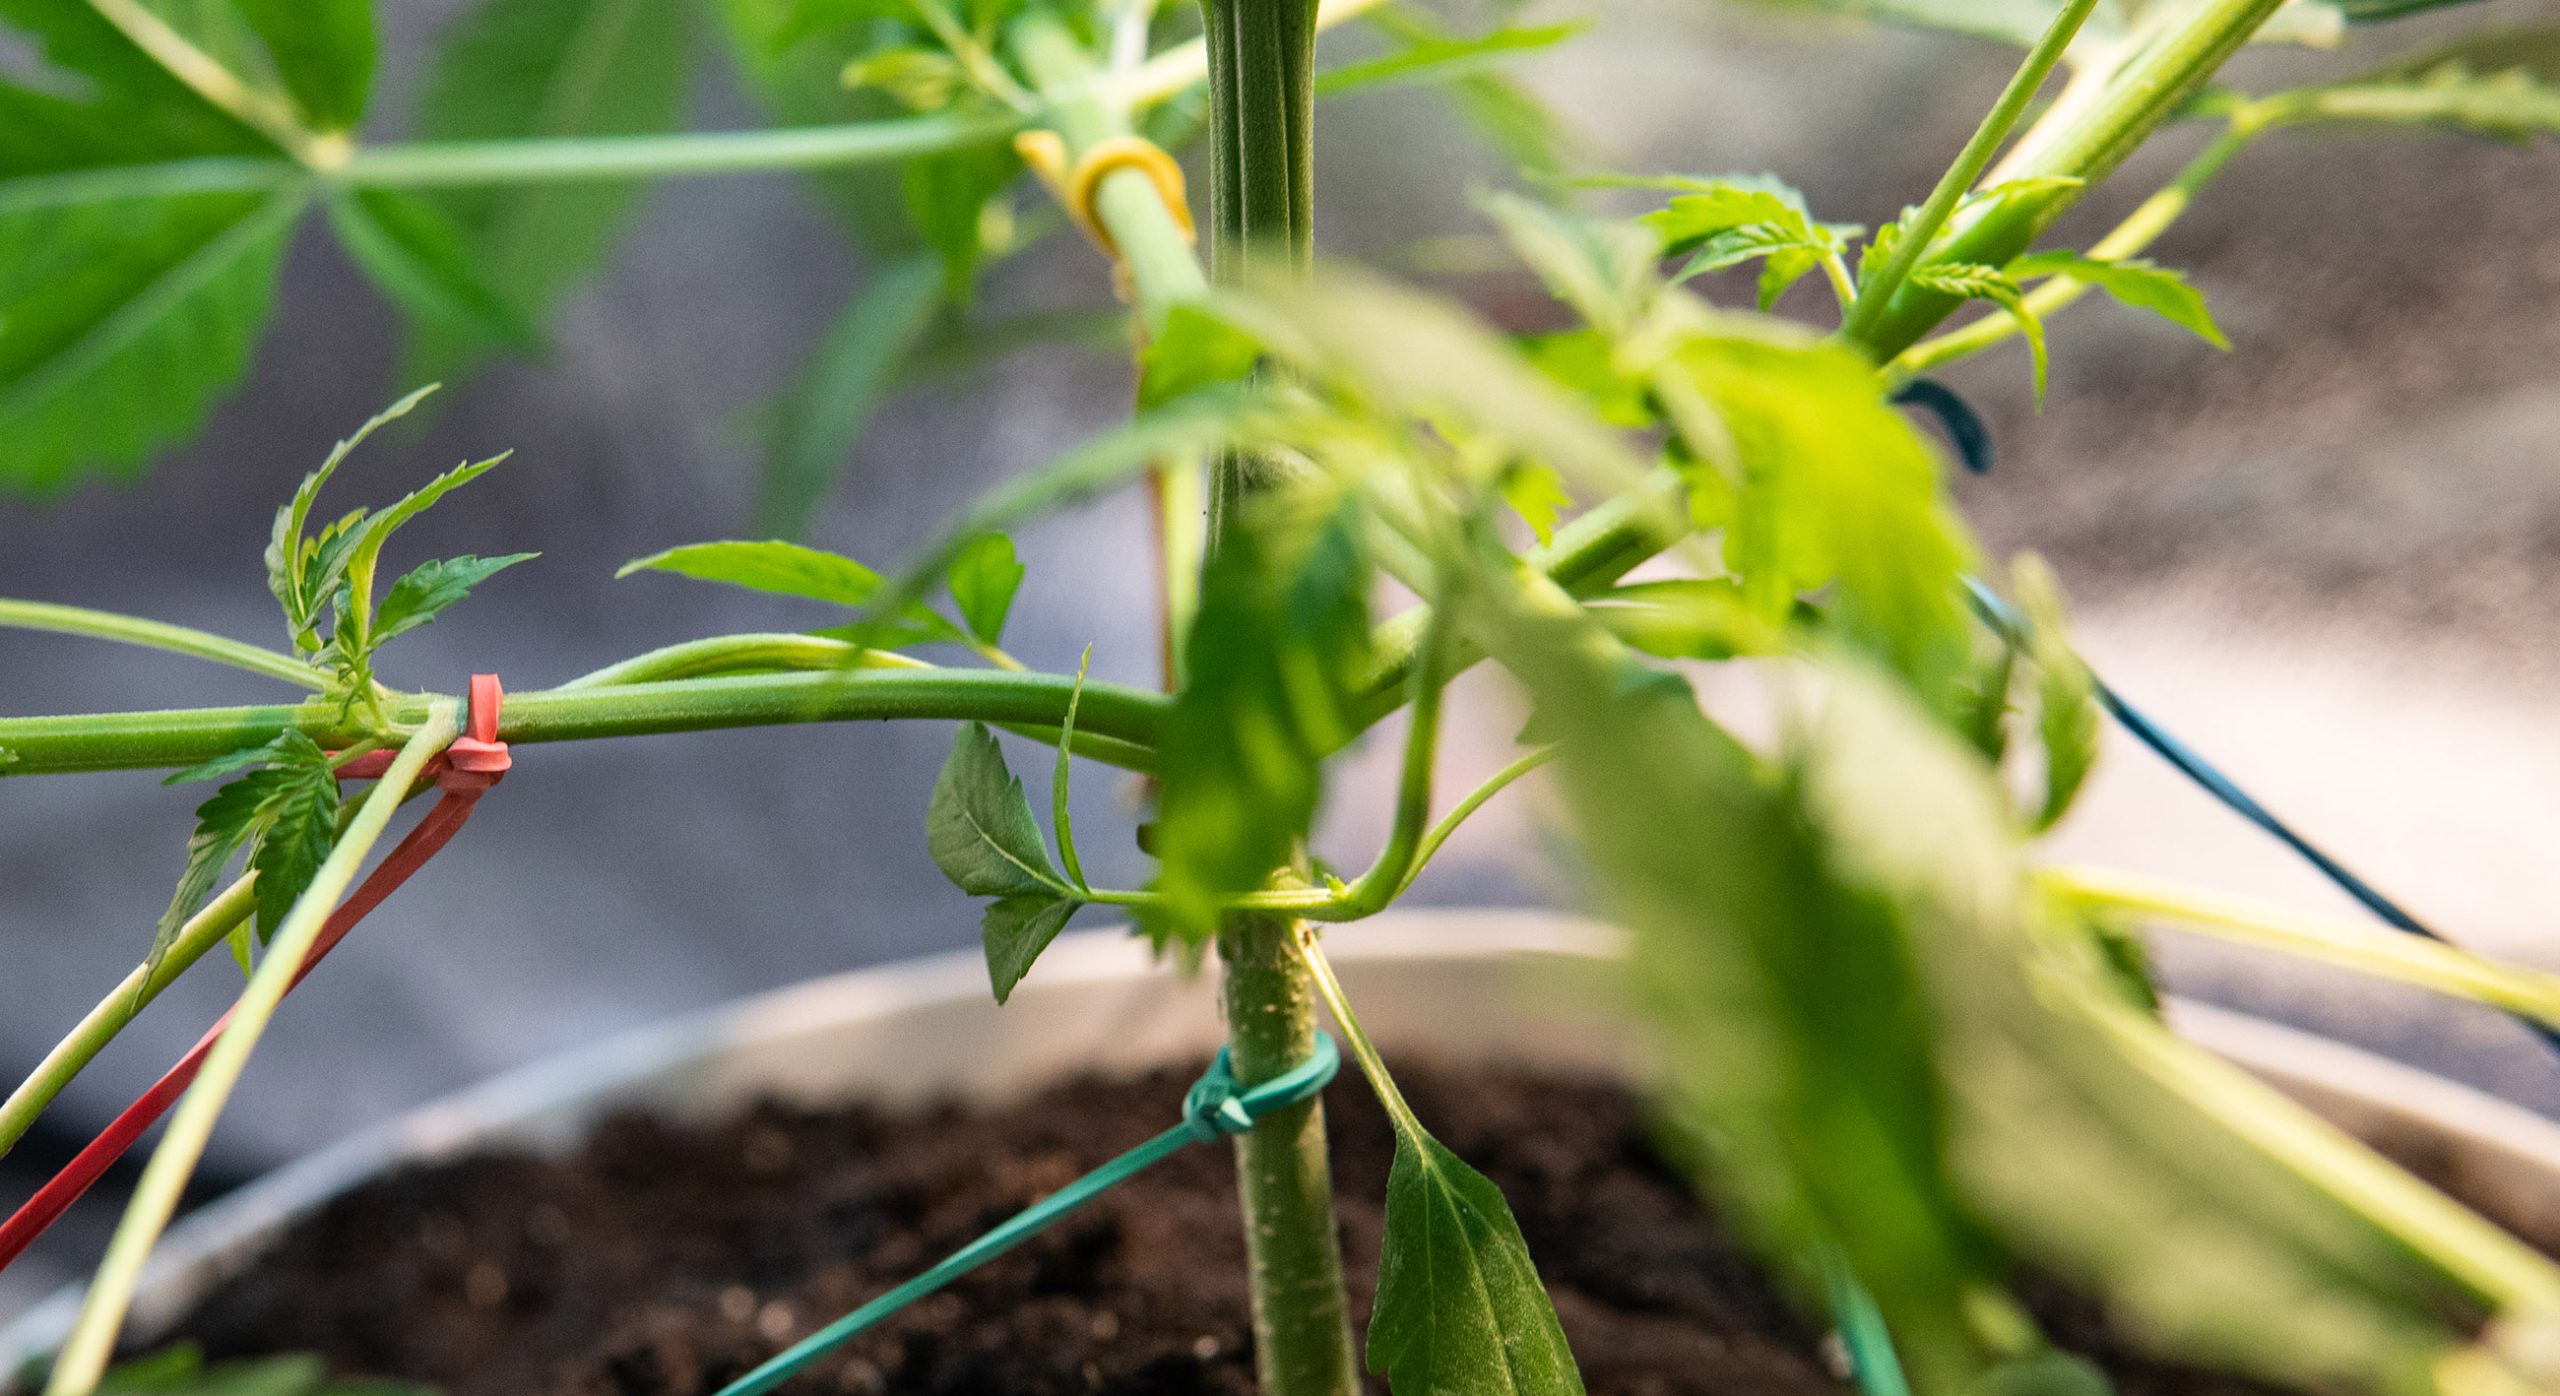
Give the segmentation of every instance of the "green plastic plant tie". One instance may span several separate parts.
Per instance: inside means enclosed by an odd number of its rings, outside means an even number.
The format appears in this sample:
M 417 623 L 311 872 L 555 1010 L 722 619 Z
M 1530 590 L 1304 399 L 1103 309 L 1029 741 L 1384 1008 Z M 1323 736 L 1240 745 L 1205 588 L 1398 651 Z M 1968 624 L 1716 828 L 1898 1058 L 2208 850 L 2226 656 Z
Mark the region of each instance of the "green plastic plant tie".
M 1887 1327 L 1873 1299 L 1834 1248 L 1824 1246 L 1817 1252 L 1835 1327 L 1846 1350 L 1854 1379 L 1864 1396 L 1910 1396 L 1910 1390 Z
M 1264 1115 L 1309 1100 L 1334 1078 L 1340 1064 L 1339 1047 L 1330 1035 L 1319 1030 L 1311 1056 L 1290 1071 L 1252 1087 L 1241 1087 L 1233 1075 L 1228 1052 L 1223 1047 L 1208 1070 L 1186 1095 L 1181 1122 L 1064 1187 L 987 1232 L 931 1268 L 833 1322 L 722 1389 L 716 1396 L 760 1396 L 794 1377 L 833 1350 L 869 1330 L 907 1306 L 934 1293 L 1048 1228 L 1093 1198 L 1189 1145 L 1249 1132 Z

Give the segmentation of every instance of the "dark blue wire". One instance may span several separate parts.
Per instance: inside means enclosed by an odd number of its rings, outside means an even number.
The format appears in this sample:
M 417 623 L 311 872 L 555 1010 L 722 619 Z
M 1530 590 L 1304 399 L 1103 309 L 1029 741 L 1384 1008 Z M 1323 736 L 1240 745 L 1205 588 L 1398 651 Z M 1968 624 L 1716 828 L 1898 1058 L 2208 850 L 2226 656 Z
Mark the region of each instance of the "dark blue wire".
M 1966 400 L 1943 384 L 1928 378 L 1913 378 L 1901 384 L 1892 395 L 1892 401 L 1924 407 L 1941 423 L 1967 472 L 1977 475 L 1987 474 L 1995 463 L 1992 439 L 1985 423 Z

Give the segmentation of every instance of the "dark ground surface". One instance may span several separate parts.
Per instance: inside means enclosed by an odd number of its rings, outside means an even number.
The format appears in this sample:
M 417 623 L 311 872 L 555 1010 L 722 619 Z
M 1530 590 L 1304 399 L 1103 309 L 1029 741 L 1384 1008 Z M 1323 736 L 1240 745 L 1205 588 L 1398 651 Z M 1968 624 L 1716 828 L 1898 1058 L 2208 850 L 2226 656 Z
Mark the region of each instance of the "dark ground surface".
M 1075 1082 L 990 1116 L 944 1111 L 902 1118 L 764 1107 L 710 1130 L 634 1118 L 612 1121 L 572 1158 L 484 1157 L 393 1178 L 335 1203 L 181 1326 L 218 1355 L 318 1350 L 345 1371 L 431 1380 L 452 1396 L 699 1396 L 957 1247 L 1010 1213 L 1170 1123 L 1189 1077 L 1165 1072 L 1130 1083 Z M 1706 1216 L 1655 1150 L 1632 1100 L 1616 1088 L 1536 1076 L 1447 1073 L 1401 1064 L 1398 1078 L 1439 1137 L 1504 1188 L 1545 1275 L 1593 1396 L 1834 1396 L 1818 1324 L 1805 1321 Z M 918 1304 L 801 1378 L 799 1390 L 915 1396 L 1251 1396 L 1252 1353 L 1229 1151 L 1189 1148 L 940 1296 Z M 1329 1091 L 1346 1259 L 1358 1314 L 1366 1314 L 1375 1272 L 1392 1135 L 1363 1084 L 1347 1077 Z M 2040 1317 L 2065 1345 L 2103 1358 L 2123 1396 L 2238 1396 L 2261 1388 L 2133 1358 L 2076 1303 L 2046 1299 Z M 2560 1239 L 2547 1216 L 2519 1219 L 2543 1242 Z

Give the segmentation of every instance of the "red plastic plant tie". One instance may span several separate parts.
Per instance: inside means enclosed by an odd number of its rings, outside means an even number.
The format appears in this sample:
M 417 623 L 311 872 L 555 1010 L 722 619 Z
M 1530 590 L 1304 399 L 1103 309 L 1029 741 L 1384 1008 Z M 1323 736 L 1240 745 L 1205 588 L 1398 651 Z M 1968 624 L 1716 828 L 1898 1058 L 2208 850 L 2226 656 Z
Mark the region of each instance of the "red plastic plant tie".
M 472 679 L 466 731 L 424 770 L 439 785 L 438 801 L 330 917 L 287 988 L 297 986 L 350 931 L 449 843 L 473 814 L 480 794 L 497 783 L 511 766 L 510 749 L 496 736 L 504 694 L 496 674 L 480 674 Z M 228 1010 L 176 1064 L 0 1226 L 0 1271 L 7 1267 L 98 1180 L 186 1091 L 229 1022 Z M 392 753 L 384 752 L 349 762 L 337 772 L 342 779 L 377 778 L 388 768 Z

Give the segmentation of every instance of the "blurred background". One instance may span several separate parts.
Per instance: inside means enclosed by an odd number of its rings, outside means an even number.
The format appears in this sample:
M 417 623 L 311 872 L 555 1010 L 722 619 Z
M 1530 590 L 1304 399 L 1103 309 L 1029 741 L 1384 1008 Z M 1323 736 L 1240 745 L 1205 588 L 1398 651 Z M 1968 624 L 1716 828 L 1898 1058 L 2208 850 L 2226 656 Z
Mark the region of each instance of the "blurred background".
M 2303 132 L 2249 150 L 2155 252 L 2195 276 L 2236 347 L 2228 354 L 2095 297 L 2056 323 L 2053 391 L 2038 412 L 2014 346 L 1947 374 L 1991 419 L 2001 463 L 1959 494 L 1995 554 L 2039 549 L 2064 578 L 2094 667 L 2355 868 L 2476 949 L 2560 969 L 2560 725 L 2551 708 L 2560 639 L 2560 164 L 2547 152 L 2409 132 Z M 213 1189 L 487 1074 L 658 1018 L 815 975 L 977 944 L 976 912 L 925 856 L 921 810 L 950 738 L 939 724 L 724 733 L 529 749 L 462 839 L 353 938 L 280 1016 L 215 1144 Z M 512 447 L 515 459 L 402 535 L 401 556 L 541 551 L 392 652 L 389 682 L 454 691 L 474 669 L 538 688 L 657 644 L 723 631 L 825 624 L 815 610 L 663 577 L 611 578 L 630 557 L 750 529 L 763 407 L 870 273 L 797 183 L 777 175 L 658 186 L 611 264 L 569 300 L 546 359 L 504 362 L 442 396 L 424 426 L 381 437 L 339 480 L 347 498 L 385 499 L 459 459 Z M 1531 18 L 1591 17 L 1592 32 L 1519 70 L 1563 116 L 1590 168 L 1785 175 L 1824 217 L 1878 223 L 1921 194 L 2009 72 L 2000 45 L 1687 0 L 1532 6 Z M 243 390 L 143 481 L 0 505 L 0 594 L 124 610 L 269 643 L 281 639 L 259 559 L 272 509 L 337 438 L 398 394 L 399 320 L 325 238 L 305 234 L 288 260 L 274 322 Z M 180 865 L 194 794 L 119 774 L 0 783 L 0 1075 L 14 1080 L 139 957 Z M 1019 354 L 898 395 L 817 517 L 809 541 L 884 565 L 969 497 L 1123 416 L 1128 372 L 1109 355 L 1063 347 Z M 2174 988 L 2320 1029 L 2560 1112 L 2560 1067 L 2504 1020 L 2289 964 L 2164 938 Z M 1320 116 L 1319 239 L 1334 252 L 1393 261 L 1419 239 L 1478 232 L 1467 189 L 1499 170 L 1435 94 L 1405 90 L 1344 98 Z M 1135 494 L 1053 522 L 1019 539 L 1029 571 L 1010 646 L 1031 664 L 1155 682 L 1148 521 Z M 2054 852 L 2347 912 L 2341 896 L 2112 731 L 2106 763 Z M 261 679 L 95 642 L 0 632 L 0 713 L 25 714 L 263 701 Z M 129 1030 L 0 1172 L 0 1205 L 12 1205 L 196 1037 L 237 988 L 211 961 Z M 1569 904 L 1575 896 L 1534 785 L 1480 816 L 1414 894 L 1431 904 Z M 2560 19 L 2560 4 L 2489 0 L 2454 15 L 2357 32 L 2347 55 L 2255 50 L 2231 70 L 2243 86 L 2357 71 L 2458 28 Z M 998 269 L 984 295 L 993 312 L 1108 301 L 1106 270 L 1084 246 L 1062 239 Z M 0 1320 L 92 1259 L 115 1208 L 97 1195 L 0 1284 Z M 451 0 L 387 4 L 378 112 L 405 112 Z M 1394 732 L 1350 759 L 1327 842 L 1356 863 L 1382 827 Z M 1077 790 L 1096 879 L 1136 880 L 1128 790 L 1097 770 Z M 1505 760 L 1516 722 L 1502 690 L 1478 676 L 1446 758 L 1452 782 Z M 2100 231 L 2192 150 L 2173 134 L 2073 217 L 2063 238 Z M 697 126 L 752 126 L 759 117 L 715 60 L 695 96 Z M 1464 283 L 1497 319 L 1535 303 L 1522 282 Z

